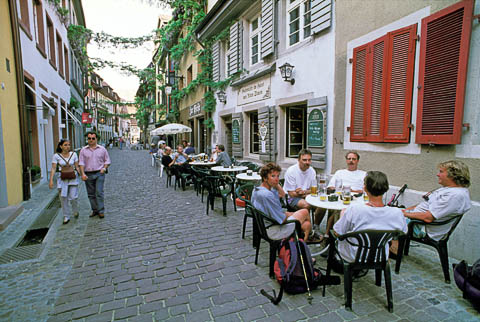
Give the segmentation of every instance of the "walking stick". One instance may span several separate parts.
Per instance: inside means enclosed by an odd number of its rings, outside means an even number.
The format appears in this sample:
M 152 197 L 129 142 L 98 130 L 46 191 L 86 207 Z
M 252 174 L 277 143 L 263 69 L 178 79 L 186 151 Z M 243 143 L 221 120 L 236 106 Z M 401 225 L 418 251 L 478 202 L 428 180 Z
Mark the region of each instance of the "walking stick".
M 295 238 L 299 252 L 301 263 L 305 279 L 308 293 L 307 302 L 308 300 L 309 304 L 312 304 L 313 297 L 310 289 L 305 267 L 303 257 L 298 238 L 297 232 L 295 229 Z

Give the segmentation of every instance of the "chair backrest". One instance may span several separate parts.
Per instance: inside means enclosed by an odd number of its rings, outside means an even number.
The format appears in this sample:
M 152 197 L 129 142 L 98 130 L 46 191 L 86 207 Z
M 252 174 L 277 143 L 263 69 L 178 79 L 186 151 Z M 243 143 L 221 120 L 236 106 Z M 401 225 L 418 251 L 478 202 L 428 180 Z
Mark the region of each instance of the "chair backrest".
M 451 235 L 456 228 L 463 217 L 463 214 L 458 214 L 446 220 L 442 221 L 435 221 L 428 224 L 429 225 L 436 226 L 440 226 L 453 222 L 453 224 L 450 228 L 450 230 L 440 239 L 443 241 L 447 242 L 449 239 Z
M 250 183 L 246 183 L 236 188 L 236 195 L 238 198 L 246 203 L 250 203 L 251 198 L 254 187 L 254 184 Z
M 358 247 L 357 248 L 355 259 L 355 263 L 359 263 L 363 264 L 372 265 L 379 263 L 385 262 L 386 260 L 385 246 L 392 238 L 404 235 L 403 231 L 397 230 L 363 230 L 359 231 L 353 232 L 338 236 L 338 239 L 347 241 L 350 245 Z
M 254 207 L 252 203 L 248 202 L 247 204 L 246 202 L 247 208 L 249 208 L 254 218 L 254 222 L 258 230 L 260 237 L 268 241 L 272 240 L 269 237 L 267 230 L 270 226 L 277 224 L 277 223 L 272 220 L 271 218 L 261 211 Z M 269 222 L 266 225 L 265 221 Z

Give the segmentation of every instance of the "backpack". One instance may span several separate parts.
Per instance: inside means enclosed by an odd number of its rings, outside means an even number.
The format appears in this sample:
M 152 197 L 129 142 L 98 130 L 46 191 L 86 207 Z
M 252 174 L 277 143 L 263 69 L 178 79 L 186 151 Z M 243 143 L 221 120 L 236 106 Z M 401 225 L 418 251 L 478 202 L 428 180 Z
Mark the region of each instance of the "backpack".
M 331 276 L 327 277 L 322 274 L 319 269 L 315 268 L 312 259 L 311 253 L 307 244 L 301 238 L 297 242 L 293 236 L 280 242 L 278 253 L 278 257 L 274 264 L 274 269 L 275 277 L 281 286 L 278 297 L 273 290 L 273 297 L 262 289 L 260 293 L 270 299 L 272 303 L 276 305 L 281 301 L 284 289 L 288 294 L 299 294 L 314 290 L 320 285 L 336 285 L 340 284 L 340 278 L 337 276 Z M 302 261 L 300 257 L 300 251 L 302 256 L 306 274 L 308 281 L 308 288 L 302 265 Z M 311 294 L 309 294 L 309 301 L 311 301 Z
M 76 176 L 73 166 L 69 164 L 69 162 L 73 155 L 73 152 L 67 160 L 61 156 L 62 155 L 58 153 L 59 156 L 65 161 L 66 165 L 62 166 L 61 167 L 60 174 L 60 178 L 63 180 L 69 180 L 74 179 L 77 177 Z
M 480 258 L 470 266 L 463 259 L 459 264 L 453 265 L 454 273 L 454 278 L 457 285 L 459 289 L 463 291 L 463 298 L 472 300 L 475 303 L 480 304 Z

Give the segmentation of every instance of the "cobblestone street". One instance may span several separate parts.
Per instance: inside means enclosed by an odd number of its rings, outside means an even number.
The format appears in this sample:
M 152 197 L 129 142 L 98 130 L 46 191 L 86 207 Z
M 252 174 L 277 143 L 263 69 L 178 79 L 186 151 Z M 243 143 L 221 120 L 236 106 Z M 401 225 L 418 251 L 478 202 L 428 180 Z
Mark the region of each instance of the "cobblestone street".
M 399 275 L 392 274 L 394 305 L 394 314 L 387 311 L 384 285 L 375 287 L 373 271 L 353 284 L 353 312 L 345 311 L 343 304 L 343 285 L 327 287 L 326 297 L 319 289 L 313 292 L 313 303 L 309 305 L 305 294 L 293 296 L 285 294 L 281 303 L 276 307 L 260 294 L 261 289 L 279 289 L 278 284 L 268 277 L 268 245 L 263 241 L 258 265 L 254 264 L 255 251 L 252 247 L 250 222 L 245 240 L 240 239 L 243 211 L 234 212 L 230 200 L 227 217 L 222 216 L 221 200 L 216 200 L 215 211 L 205 214 L 205 205 L 190 186 L 184 191 L 165 186 L 165 178 L 158 178 L 147 151 L 111 150 L 112 163 L 105 186 L 106 206 L 105 219 L 88 218 L 90 207 L 82 184 L 80 199 L 81 211 L 80 218 L 61 226 L 62 217 L 58 215 L 47 238 L 45 250 L 38 261 L 0 265 L 0 321 L 111 321 L 115 320 L 134 321 L 328 321 L 478 321 L 480 315 L 462 296 L 455 284 L 445 284 L 437 255 L 428 248 L 412 247 L 409 257 L 405 258 Z M 0 233 L 0 241 L 4 246 L 28 219 L 28 213 L 34 210 L 27 209 L 4 231 Z M 325 267 L 326 259 L 317 256 L 317 266 Z M 50 195 L 55 192 L 44 190 L 42 196 Z M 39 205 L 42 200 L 33 200 L 30 204 Z

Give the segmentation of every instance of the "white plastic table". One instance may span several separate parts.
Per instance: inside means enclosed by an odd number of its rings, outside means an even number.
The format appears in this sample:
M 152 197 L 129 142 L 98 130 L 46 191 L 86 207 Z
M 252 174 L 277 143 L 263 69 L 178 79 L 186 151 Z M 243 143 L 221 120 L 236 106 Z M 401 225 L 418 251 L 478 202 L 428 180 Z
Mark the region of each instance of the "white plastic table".
M 193 161 L 188 163 L 192 166 L 209 167 L 215 166 L 216 164 L 215 162 L 211 161 L 203 162 L 205 161 Z
M 338 201 L 321 201 L 318 196 L 316 196 L 308 195 L 305 199 L 307 203 L 315 207 L 326 209 L 335 210 L 341 210 L 347 208 L 349 205 L 347 205 L 343 204 L 343 200 L 341 200 L 339 196 Z M 364 202 L 363 197 L 358 197 L 360 198 L 353 198 L 353 199 L 350 204 L 351 205 L 354 204 L 363 204 Z
M 236 178 L 240 180 L 249 181 L 259 181 L 261 180 L 261 176 L 256 172 L 252 172 L 252 175 L 247 175 L 247 173 L 240 173 L 236 175 Z
M 248 169 L 248 167 L 244 166 L 236 166 L 232 168 L 228 167 L 229 168 L 226 168 L 222 166 L 216 166 L 211 168 L 212 171 L 223 172 L 229 173 L 230 172 L 234 172 L 232 173 L 244 171 Z

